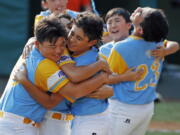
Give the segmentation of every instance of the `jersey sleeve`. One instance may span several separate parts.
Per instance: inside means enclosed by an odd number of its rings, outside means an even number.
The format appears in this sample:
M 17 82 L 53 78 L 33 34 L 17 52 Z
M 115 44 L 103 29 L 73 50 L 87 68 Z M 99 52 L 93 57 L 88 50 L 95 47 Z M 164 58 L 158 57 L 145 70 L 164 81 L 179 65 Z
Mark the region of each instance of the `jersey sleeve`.
M 38 65 L 35 73 L 35 82 L 36 86 L 37 86 L 43 90 L 46 91 L 50 92 L 55 93 L 58 91 L 69 82 L 68 78 L 65 75 L 54 62 L 48 59 L 46 59 L 42 60 Z
M 107 57 L 100 52 L 98 53 L 99 57 L 100 58 L 101 58 L 107 61 Z
M 108 59 L 108 63 L 110 67 L 111 71 L 116 72 L 114 73 L 120 74 L 124 73 L 128 68 L 127 64 L 121 55 L 114 49 L 113 49 Z
M 41 15 L 36 15 L 35 18 L 34 25 L 34 29 L 35 27 L 38 23 L 40 21 L 45 17 Z
M 167 47 L 167 42 L 169 41 L 165 40 L 163 42 L 163 46 L 166 47 Z
M 67 49 L 65 49 L 63 54 L 60 59 L 57 63 L 59 66 L 60 67 L 64 65 L 65 64 L 71 63 L 75 63 L 72 59 Z

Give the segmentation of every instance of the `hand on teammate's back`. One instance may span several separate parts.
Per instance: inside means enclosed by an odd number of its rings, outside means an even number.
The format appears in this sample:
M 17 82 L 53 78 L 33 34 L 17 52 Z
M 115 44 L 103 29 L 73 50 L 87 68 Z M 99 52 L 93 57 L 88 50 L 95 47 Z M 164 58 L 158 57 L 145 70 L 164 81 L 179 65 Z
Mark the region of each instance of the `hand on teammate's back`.
M 151 56 L 152 56 L 158 59 L 162 59 L 166 56 L 165 47 L 163 46 L 158 46 L 156 49 L 151 51 Z
M 109 65 L 106 60 L 100 58 L 98 61 L 99 62 L 101 66 L 103 71 L 108 73 L 109 74 L 113 73 L 112 72 L 109 67 Z
M 21 68 L 16 70 L 14 73 L 13 80 L 17 81 L 17 82 L 21 83 L 27 79 L 27 75 L 26 66 L 24 62 Z

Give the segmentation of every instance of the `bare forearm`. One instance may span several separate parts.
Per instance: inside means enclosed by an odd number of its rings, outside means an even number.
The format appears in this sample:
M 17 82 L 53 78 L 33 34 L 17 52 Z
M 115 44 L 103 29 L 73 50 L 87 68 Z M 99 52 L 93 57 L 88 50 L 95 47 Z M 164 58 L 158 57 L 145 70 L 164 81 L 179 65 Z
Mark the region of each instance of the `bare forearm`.
M 126 81 L 126 76 L 123 74 L 117 74 L 113 73 L 112 75 L 109 75 L 109 80 L 108 84 L 114 84 L 119 83 L 125 81 Z
M 104 89 L 105 93 L 105 96 L 102 98 L 105 99 L 113 96 L 114 94 L 113 88 L 109 86 L 106 86 L 105 91 Z
M 88 95 L 87 97 L 91 98 L 100 99 L 106 99 L 112 96 L 113 96 L 113 88 L 112 87 L 107 85 L 104 85 L 101 87 L 96 91 Z
M 62 101 L 63 99 L 63 97 L 61 95 L 57 94 L 53 94 L 49 95 L 40 89 L 35 86 L 28 80 L 24 80 L 22 83 L 22 84 L 28 93 L 40 104 L 47 109 L 51 109 L 52 108 Z
M 101 74 L 99 74 L 92 78 L 82 82 L 78 84 L 76 84 L 70 83 L 64 87 L 63 88 L 63 89 L 59 92 L 63 95 L 77 99 L 78 98 L 85 96 L 94 91 L 95 91 L 101 86 L 105 83 L 105 79 L 104 78 L 105 76 Z
M 178 43 L 173 41 L 167 41 L 167 44 L 165 50 L 165 56 L 172 54 L 178 51 L 180 48 Z
M 98 76 L 98 77 L 93 78 L 88 81 L 83 83 L 83 84 L 80 85 L 80 89 L 77 89 L 76 94 L 77 92 L 76 97 L 77 98 L 79 98 L 87 95 L 92 92 L 96 90 L 105 83 L 101 80 L 104 78 L 102 78 Z
M 92 64 L 91 64 L 87 66 L 76 66 L 72 64 L 67 65 L 67 64 L 63 66 L 62 67 L 63 72 L 64 72 L 73 83 L 78 83 L 91 77 L 97 73 L 97 72 L 101 70 L 101 67 L 99 63 L 97 62 Z

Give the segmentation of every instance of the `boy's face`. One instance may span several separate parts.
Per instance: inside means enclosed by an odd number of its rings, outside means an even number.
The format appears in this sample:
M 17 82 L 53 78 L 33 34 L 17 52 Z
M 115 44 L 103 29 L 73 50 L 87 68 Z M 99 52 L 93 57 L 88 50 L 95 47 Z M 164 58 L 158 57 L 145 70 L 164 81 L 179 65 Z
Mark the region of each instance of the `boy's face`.
M 46 0 L 46 7 L 53 13 L 61 13 L 65 11 L 66 9 L 67 1 L 69 0 Z
M 39 43 L 37 40 L 36 45 L 37 47 L 40 52 L 44 57 L 49 59 L 55 62 L 57 62 L 60 58 L 64 51 L 66 42 L 64 37 L 59 37 L 56 41 L 55 43 L 51 43 L 48 41 L 44 41 L 43 43 Z
M 88 50 L 89 50 L 90 47 L 94 45 L 90 43 L 92 42 L 88 40 L 90 39 L 85 35 L 85 34 L 82 28 L 80 28 L 75 25 L 73 25 L 71 30 L 70 30 L 68 38 L 69 42 L 68 45 L 68 49 L 74 53 L 76 55 L 78 55 Z
M 117 41 L 122 40 L 129 36 L 129 31 L 131 27 L 131 23 L 127 23 L 125 19 L 124 20 L 123 16 L 116 14 L 114 15 L 107 20 L 107 29 L 110 34 L 110 36 L 113 40 Z

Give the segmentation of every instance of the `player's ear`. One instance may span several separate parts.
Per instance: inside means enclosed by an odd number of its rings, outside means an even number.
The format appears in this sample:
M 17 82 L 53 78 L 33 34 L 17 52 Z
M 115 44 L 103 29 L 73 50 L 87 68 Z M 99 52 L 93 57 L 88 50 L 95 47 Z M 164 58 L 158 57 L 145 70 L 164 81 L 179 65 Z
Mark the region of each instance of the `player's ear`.
M 35 42 L 34 40 L 34 44 L 36 48 L 39 48 L 40 42 L 36 40 Z
M 143 35 L 144 31 L 143 33 L 143 28 L 142 27 L 138 27 L 138 33 L 141 35 Z
M 88 42 L 88 46 L 90 46 L 90 47 L 96 44 L 97 42 L 97 40 L 92 40 Z
M 128 30 L 130 30 L 132 26 L 132 23 L 127 23 Z
M 139 32 L 142 36 L 144 33 L 144 32 L 142 27 L 141 26 Z

